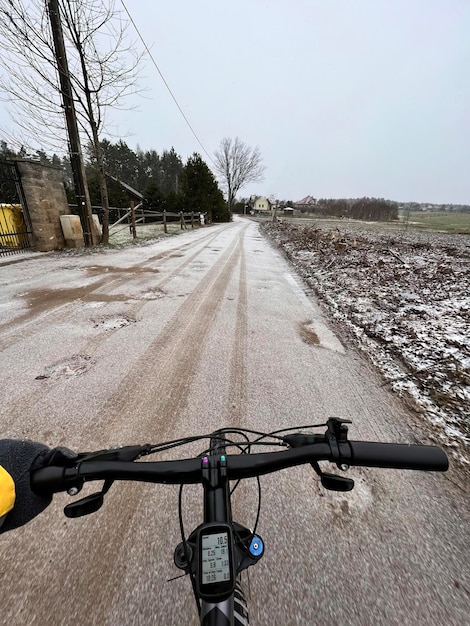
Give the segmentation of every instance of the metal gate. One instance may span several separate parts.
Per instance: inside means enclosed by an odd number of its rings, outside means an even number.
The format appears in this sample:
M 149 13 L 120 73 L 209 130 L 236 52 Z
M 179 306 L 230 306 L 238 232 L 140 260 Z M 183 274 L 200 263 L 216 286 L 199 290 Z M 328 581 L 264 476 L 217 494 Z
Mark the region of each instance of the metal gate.
M 15 163 L 13 162 L 0 160 L 0 256 L 20 253 L 32 247 L 32 231 L 26 203 L 22 189 L 20 177 Z

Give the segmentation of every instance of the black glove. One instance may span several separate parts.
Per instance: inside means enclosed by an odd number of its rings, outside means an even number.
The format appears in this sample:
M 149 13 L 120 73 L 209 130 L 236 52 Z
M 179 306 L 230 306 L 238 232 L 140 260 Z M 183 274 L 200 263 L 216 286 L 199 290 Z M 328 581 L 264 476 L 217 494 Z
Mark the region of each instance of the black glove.
M 39 496 L 32 491 L 30 483 L 30 471 L 49 465 L 67 466 L 72 464 L 77 455 L 72 451 L 62 447 L 51 449 L 43 444 L 27 440 L 19 440 L 5 439 L 0 441 L 0 464 L 10 475 L 14 481 L 16 496 L 14 507 L 7 515 L 1 527 L 0 533 L 16 528 L 25 524 L 44 510 L 51 502 L 53 496 Z

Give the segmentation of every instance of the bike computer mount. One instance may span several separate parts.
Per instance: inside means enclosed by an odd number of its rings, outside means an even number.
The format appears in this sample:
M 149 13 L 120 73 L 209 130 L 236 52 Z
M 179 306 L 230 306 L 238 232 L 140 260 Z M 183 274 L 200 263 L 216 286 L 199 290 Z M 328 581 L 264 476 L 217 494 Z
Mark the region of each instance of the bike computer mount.
M 177 567 L 192 574 L 196 591 L 199 597 L 208 602 L 219 602 L 225 600 L 234 592 L 236 576 L 239 572 L 256 563 L 264 553 L 264 545 L 262 539 L 237 523 L 232 524 L 213 522 L 202 524 L 193 531 L 185 544 L 181 543 L 177 546 L 174 555 L 174 562 Z

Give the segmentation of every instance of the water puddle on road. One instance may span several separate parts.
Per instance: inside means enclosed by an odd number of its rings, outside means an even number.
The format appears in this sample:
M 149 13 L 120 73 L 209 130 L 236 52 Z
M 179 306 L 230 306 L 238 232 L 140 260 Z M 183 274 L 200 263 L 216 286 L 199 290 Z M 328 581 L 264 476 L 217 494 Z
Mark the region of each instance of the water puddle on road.
M 79 287 L 64 289 L 40 289 L 20 294 L 27 302 L 30 314 L 35 314 L 78 300 L 83 300 L 88 294 L 90 290 L 90 286 L 83 286 Z M 93 290 L 104 284 L 104 280 L 103 283 L 93 285 Z
M 317 334 L 313 328 L 311 321 L 306 321 L 308 322 L 303 322 L 299 324 L 299 333 L 301 337 L 304 342 L 310 345 L 320 345 L 320 340 Z
M 330 350 L 343 354 L 345 353 L 344 347 L 336 336 L 326 325 L 319 321 L 307 320 L 298 324 L 298 331 L 301 338 L 308 345 L 321 347 Z
M 160 288 L 150 288 L 137 294 L 121 293 L 104 293 L 96 291 L 107 283 L 105 278 L 103 280 L 91 285 L 65 289 L 40 289 L 22 293 L 17 296 L 26 300 L 27 306 L 27 310 L 18 318 L 14 319 L 15 324 L 33 317 L 46 311 L 76 302 L 85 303 L 92 306 L 102 304 L 116 302 L 127 302 L 139 300 L 156 300 L 164 297 L 167 294 Z
M 27 302 L 29 311 L 27 315 L 32 315 L 76 301 L 120 302 L 132 299 L 132 297 L 126 294 L 117 294 L 95 293 L 96 290 L 105 284 L 104 280 L 101 282 L 84 286 L 66 289 L 40 289 L 20 294 Z

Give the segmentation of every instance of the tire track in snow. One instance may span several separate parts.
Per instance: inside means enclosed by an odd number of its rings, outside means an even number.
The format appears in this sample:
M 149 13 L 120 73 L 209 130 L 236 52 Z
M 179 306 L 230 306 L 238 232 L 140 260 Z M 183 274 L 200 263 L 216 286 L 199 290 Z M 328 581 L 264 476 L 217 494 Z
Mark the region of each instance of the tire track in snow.
M 160 438 L 172 431 L 166 424 L 166 419 L 176 415 L 185 407 L 191 384 L 191 380 L 195 373 L 214 319 L 218 311 L 224 294 L 241 255 L 243 231 L 235 238 L 221 257 L 208 272 L 170 320 L 139 360 L 134 369 L 121 383 L 117 394 L 119 415 L 134 415 L 137 405 L 143 414 L 149 416 L 158 413 L 165 422 L 159 424 L 142 422 L 145 429 L 140 431 L 145 436 L 149 436 L 148 427 L 153 427 L 154 435 Z M 109 406 L 112 416 L 116 414 L 116 396 Z M 132 425 L 129 435 L 134 438 L 139 434 Z M 146 393 L 151 384 L 153 390 L 152 394 Z M 129 389 L 135 390 L 130 397 Z M 104 414 L 109 409 L 105 405 Z
M 229 405 L 229 424 L 235 426 L 242 426 L 246 415 L 247 399 L 247 366 L 246 361 L 247 339 L 247 299 L 246 266 L 245 254 L 242 240 L 240 252 L 240 267 L 239 276 L 238 299 L 236 318 L 236 323 L 230 370 Z

